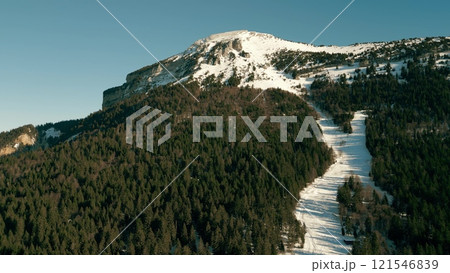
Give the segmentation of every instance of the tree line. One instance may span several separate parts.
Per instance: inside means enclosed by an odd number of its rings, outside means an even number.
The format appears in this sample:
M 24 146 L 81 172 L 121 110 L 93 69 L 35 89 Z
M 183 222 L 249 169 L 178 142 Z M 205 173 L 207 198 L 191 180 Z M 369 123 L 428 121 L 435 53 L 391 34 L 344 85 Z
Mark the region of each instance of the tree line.
M 267 123 L 260 126 L 269 143 L 259 143 L 252 138 L 248 143 L 229 143 L 224 139 L 204 139 L 199 143 L 192 143 L 192 115 L 248 115 L 255 120 L 258 115 L 296 115 L 301 120 L 313 112 L 300 98 L 278 90 L 265 91 L 265 99 L 255 103 L 250 102 L 261 90 L 212 85 L 207 92 L 201 92 L 198 84 L 192 83 L 187 87 L 199 98 L 200 103 L 194 102 L 182 87 L 172 85 L 150 89 L 147 95 L 141 94 L 75 122 L 75 128 L 64 128 L 66 124 L 47 124 L 44 129 L 52 126 L 66 130 L 67 135 L 77 132 L 81 133 L 74 139 L 55 140 L 50 147 L 0 159 L 0 254 L 99 254 L 121 230 L 196 156 L 201 156 L 104 252 L 110 254 L 275 254 L 288 251 L 295 245 L 302 244 L 306 228 L 294 217 L 295 201 L 251 156 L 256 157 L 295 195 L 316 177 L 323 174 L 332 161 L 331 149 L 313 139 L 307 139 L 300 143 L 290 142 L 279 144 L 279 129 L 275 124 Z M 172 114 L 172 139 L 156 149 L 154 155 L 125 144 L 125 118 L 144 105 L 149 105 Z M 240 140 L 247 132 L 246 126 L 238 123 L 237 134 Z M 294 124 L 289 130 L 289 137 L 293 140 L 301 125 Z

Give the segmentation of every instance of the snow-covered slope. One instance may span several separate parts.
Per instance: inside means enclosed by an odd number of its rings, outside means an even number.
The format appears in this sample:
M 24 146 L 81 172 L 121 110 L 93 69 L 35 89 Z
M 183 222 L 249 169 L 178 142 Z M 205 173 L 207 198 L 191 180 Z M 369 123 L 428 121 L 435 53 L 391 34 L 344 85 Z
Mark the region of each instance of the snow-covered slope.
M 57 138 L 61 136 L 61 131 L 58 130 L 53 127 L 50 128 L 44 132 L 46 140 L 47 139 L 51 137 L 56 138 Z
M 378 44 L 370 44 L 341 47 L 333 46 L 319 47 L 302 43 L 297 43 L 284 40 L 277 38 L 272 35 L 246 31 L 237 31 L 213 35 L 205 39 L 195 42 L 192 48 L 199 49 L 208 56 L 212 55 L 216 57 L 216 61 L 212 62 L 207 62 L 208 58 L 202 57 L 199 60 L 199 68 L 194 74 L 194 78 L 200 81 L 212 74 L 218 77 L 223 74 L 223 80 L 229 79 L 235 72 L 241 80 L 240 86 L 248 85 L 257 88 L 280 88 L 287 91 L 296 92 L 307 82 L 307 78 L 301 78 L 293 79 L 288 75 L 278 70 L 273 66 L 272 61 L 274 54 L 284 50 L 294 51 L 299 53 L 304 52 L 324 52 L 332 54 L 340 53 L 347 54 L 358 54 L 370 48 L 374 48 Z
M 283 40 L 272 35 L 250 31 L 242 30 L 217 34 L 198 40 L 182 53 L 161 61 L 162 65 L 157 63 L 140 69 L 129 74 L 124 85 L 106 90 L 104 94 L 103 106 L 108 107 L 121 100 L 126 98 L 135 93 L 144 93 L 150 88 L 173 83 L 177 81 L 196 80 L 201 83 L 209 77 L 214 76 L 214 79 L 226 84 L 233 75 L 239 86 L 252 86 L 256 88 L 280 88 L 295 93 L 301 92 L 302 88 L 307 87 L 311 84 L 315 75 L 325 73 L 335 78 L 342 73 L 350 77 L 355 69 L 366 66 L 369 59 L 375 59 L 380 65 L 379 70 L 384 66 L 382 61 L 399 61 L 403 63 L 414 50 L 424 44 L 433 43 L 441 45 L 440 52 L 448 51 L 448 44 L 449 38 L 416 39 L 388 42 L 356 44 L 348 46 L 317 46 Z M 397 66 L 397 72 L 402 68 Z M 446 53 L 442 58 L 446 59 Z
M 344 133 L 333 122 L 331 118 L 316 108 L 322 117 L 318 122 L 323 131 L 325 143 L 333 148 L 336 158 L 336 162 L 331 166 L 323 176 L 318 178 L 300 193 L 300 202 L 297 206 L 296 213 L 297 218 L 306 225 L 307 229 L 305 240 L 304 248 L 293 250 L 297 254 L 348 254 L 351 250 L 351 246 L 346 245 L 343 237 L 341 233 L 341 226 L 339 217 L 338 204 L 336 200 L 338 186 L 343 185 L 345 178 L 353 174 L 358 175 L 361 179 L 363 186 L 369 185 L 383 195 L 385 193 L 391 203 L 393 197 L 375 186 L 369 175 L 372 157 L 366 147 L 365 130 L 365 121 L 366 115 L 360 111 L 356 112 L 351 123 L 353 131 L 352 135 Z

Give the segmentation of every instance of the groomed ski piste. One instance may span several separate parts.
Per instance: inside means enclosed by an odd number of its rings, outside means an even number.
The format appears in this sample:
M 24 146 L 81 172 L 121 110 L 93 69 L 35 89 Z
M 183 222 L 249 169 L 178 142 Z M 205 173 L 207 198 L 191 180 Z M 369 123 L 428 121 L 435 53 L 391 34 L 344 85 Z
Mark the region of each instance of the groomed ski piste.
M 318 123 L 322 129 L 325 143 L 334 150 L 335 158 L 335 163 L 331 165 L 324 175 L 315 179 L 313 182 L 300 192 L 300 201 L 297 205 L 295 213 L 298 220 L 305 224 L 307 232 L 305 236 L 304 248 L 294 248 L 294 254 L 322 254 L 326 255 L 345 254 L 351 254 L 351 246 L 344 243 L 344 238 L 341 232 L 341 225 L 339 217 L 338 204 L 336 200 L 337 190 L 339 186 L 343 185 L 345 179 L 353 174 L 358 175 L 361 179 L 363 186 L 370 185 L 382 194 L 386 193 L 375 186 L 369 175 L 372 157 L 366 147 L 365 124 L 365 119 L 367 115 L 362 111 L 355 112 L 354 119 L 350 122 L 354 133 L 350 134 L 342 132 L 334 123 L 331 117 L 314 107 L 321 117 Z M 389 201 L 391 202 L 392 197 L 387 195 Z

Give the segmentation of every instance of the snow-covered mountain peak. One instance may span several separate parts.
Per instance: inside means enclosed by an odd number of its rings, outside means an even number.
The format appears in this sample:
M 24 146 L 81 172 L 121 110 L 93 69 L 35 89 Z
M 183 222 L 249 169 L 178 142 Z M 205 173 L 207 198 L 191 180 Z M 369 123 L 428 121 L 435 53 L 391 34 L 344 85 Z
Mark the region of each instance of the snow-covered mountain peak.
M 169 84 L 177 81 L 196 80 L 204 87 L 205 82 L 218 81 L 224 84 L 241 87 L 246 86 L 263 89 L 268 88 L 280 88 L 297 94 L 310 85 L 316 75 L 326 75 L 333 79 L 337 79 L 342 73 L 349 78 L 354 75 L 356 70 L 371 63 L 375 63 L 380 66 L 377 70 L 383 73 L 382 69 L 387 62 L 391 62 L 393 69 L 391 73 L 399 73 L 404 61 L 413 56 L 415 51 L 423 46 L 427 47 L 431 44 L 439 47 L 437 51 L 447 56 L 448 46 L 448 39 L 427 39 L 413 39 L 389 42 L 355 44 L 347 46 L 318 46 L 284 40 L 269 34 L 245 30 L 239 30 L 210 35 L 195 42 L 185 51 L 154 64 L 140 69 L 127 75 L 126 84 L 105 91 L 103 106 L 107 107 L 136 93 L 142 93 L 153 87 Z
M 237 31 L 232 31 L 214 34 L 211 35 L 205 38 L 199 40 L 194 43 L 197 44 L 202 44 L 210 42 L 221 42 L 229 40 L 232 40 L 240 38 L 245 38 L 243 37 L 250 35 L 248 34 L 252 33 L 246 30 L 235 30 Z
M 232 31 L 214 34 L 211 35 L 205 38 L 199 40 L 194 43 L 194 44 L 201 45 L 207 43 L 213 43 L 230 41 L 235 40 L 242 40 L 242 41 L 251 39 L 252 38 L 256 38 L 268 40 L 269 39 L 276 40 L 280 40 L 282 39 L 276 37 L 271 34 L 257 32 L 253 31 L 243 30 L 235 30 L 237 31 Z

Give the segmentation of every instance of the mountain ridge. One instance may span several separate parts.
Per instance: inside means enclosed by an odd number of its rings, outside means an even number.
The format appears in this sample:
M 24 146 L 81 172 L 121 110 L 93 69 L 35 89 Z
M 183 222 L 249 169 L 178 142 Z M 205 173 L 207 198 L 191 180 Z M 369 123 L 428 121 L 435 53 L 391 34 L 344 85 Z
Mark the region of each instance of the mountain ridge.
M 198 81 L 203 87 L 202 82 L 212 76 L 221 83 L 228 84 L 230 78 L 240 81 L 231 83 L 241 87 L 246 85 L 261 89 L 278 88 L 297 94 L 301 93 L 303 88 L 308 88 L 315 76 L 328 71 L 329 67 L 349 66 L 342 73 L 349 75 L 357 69 L 366 66 L 371 63 L 386 63 L 392 61 L 404 61 L 412 57 L 422 48 L 431 45 L 437 48 L 436 52 L 443 52 L 447 54 L 449 37 L 416 38 L 387 42 L 359 43 L 346 46 L 318 46 L 284 40 L 270 34 L 244 30 L 239 30 L 210 35 L 196 41 L 184 51 L 154 64 L 146 66 L 128 74 L 123 85 L 105 90 L 103 96 L 103 108 L 106 108 L 136 93 L 146 93 L 149 89 L 159 86 L 192 80 Z

